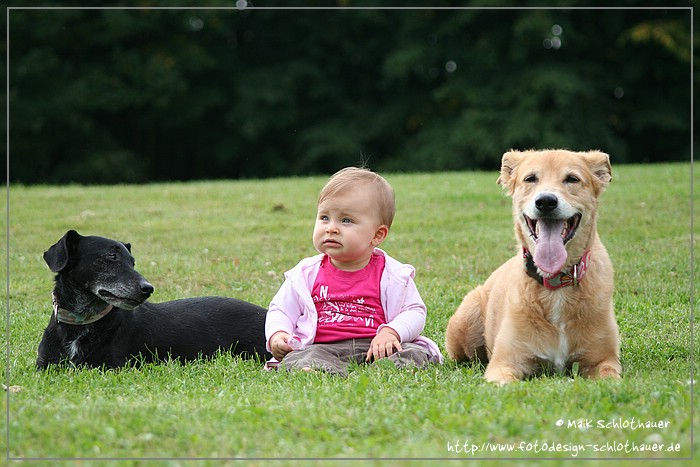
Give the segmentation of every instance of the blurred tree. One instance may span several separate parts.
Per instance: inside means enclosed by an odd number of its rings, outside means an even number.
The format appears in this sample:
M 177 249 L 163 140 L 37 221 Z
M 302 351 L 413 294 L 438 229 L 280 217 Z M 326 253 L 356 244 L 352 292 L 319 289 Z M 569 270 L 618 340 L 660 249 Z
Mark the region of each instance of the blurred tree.
M 365 161 L 377 171 L 496 169 L 502 153 L 511 148 L 547 147 L 598 148 L 610 153 L 614 162 L 688 160 L 690 153 L 690 9 L 326 9 L 322 10 L 154 9 L 126 9 L 118 7 L 103 9 L 11 9 L 9 16 L 9 93 L 11 180 L 26 183 L 107 183 L 297 175 L 329 172 Z M 228 0 L 211 0 L 207 6 L 231 6 Z

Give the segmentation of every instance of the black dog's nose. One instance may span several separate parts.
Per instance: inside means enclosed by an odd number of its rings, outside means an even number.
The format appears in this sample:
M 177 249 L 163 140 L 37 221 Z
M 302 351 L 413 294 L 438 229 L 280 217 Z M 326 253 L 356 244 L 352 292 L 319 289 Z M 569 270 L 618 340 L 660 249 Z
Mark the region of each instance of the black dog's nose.
M 546 213 L 550 213 L 558 207 L 558 199 L 556 195 L 552 193 L 541 193 L 536 197 L 535 201 L 535 205 L 537 209 L 541 212 Z
M 148 281 L 144 280 L 140 282 L 140 290 L 145 294 L 151 294 L 154 292 L 154 288 Z

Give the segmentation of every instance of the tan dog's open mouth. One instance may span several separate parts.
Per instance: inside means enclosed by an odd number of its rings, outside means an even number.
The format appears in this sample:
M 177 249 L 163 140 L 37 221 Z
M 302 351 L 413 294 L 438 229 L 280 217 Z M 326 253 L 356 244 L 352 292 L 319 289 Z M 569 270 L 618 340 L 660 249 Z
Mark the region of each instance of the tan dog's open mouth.
M 534 256 L 534 260 L 539 269 L 550 274 L 556 274 L 560 272 L 567 258 L 567 253 L 564 245 L 574 237 L 578 228 L 582 215 L 578 213 L 567 219 L 554 219 L 545 217 L 533 219 L 524 214 L 525 221 L 532 237 L 536 244 L 536 250 Z

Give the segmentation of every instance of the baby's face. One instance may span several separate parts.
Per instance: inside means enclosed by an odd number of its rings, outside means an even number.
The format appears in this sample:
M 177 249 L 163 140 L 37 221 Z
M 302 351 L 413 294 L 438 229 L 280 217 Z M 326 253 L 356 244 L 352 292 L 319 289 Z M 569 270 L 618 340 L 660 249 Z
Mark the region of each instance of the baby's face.
M 389 230 L 381 224 L 378 213 L 378 208 L 366 191 L 361 188 L 357 188 L 336 195 L 319 203 L 313 235 L 313 244 L 319 252 L 327 254 L 331 259 L 333 264 L 340 269 L 353 270 L 362 268 L 368 263 L 374 248 L 382 242 Z

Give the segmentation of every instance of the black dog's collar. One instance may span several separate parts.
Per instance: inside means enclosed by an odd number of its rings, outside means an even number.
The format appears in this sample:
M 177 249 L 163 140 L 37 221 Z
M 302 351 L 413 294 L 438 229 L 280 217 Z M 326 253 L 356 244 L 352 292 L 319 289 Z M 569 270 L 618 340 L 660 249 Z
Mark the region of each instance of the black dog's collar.
M 58 304 L 58 300 L 56 294 L 52 292 L 52 300 L 54 315 L 56 318 L 57 322 L 72 325 L 87 325 L 95 322 L 107 315 L 114 308 L 111 304 L 101 311 L 97 313 L 88 316 L 81 314 L 62 308 Z
M 584 276 L 587 270 L 590 256 L 590 250 L 586 250 L 579 263 L 573 266 L 571 272 L 562 272 L 550 278 L 544 278 L 538 274 L 537 267 L 534 262 L 532 255 L 525 247 L 523 250 L 523 257 L 527 274 L 544 286 L 549 289 L 556 289 L 568 286 L 577 286 Z

